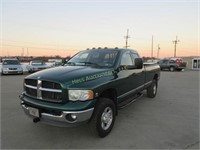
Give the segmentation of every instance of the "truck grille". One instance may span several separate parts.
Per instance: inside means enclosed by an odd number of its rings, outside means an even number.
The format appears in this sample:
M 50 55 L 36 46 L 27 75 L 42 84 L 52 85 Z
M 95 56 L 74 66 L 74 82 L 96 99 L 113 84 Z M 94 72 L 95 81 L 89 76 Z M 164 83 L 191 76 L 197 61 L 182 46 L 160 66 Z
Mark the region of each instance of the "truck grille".
M 9 68 L 9 70 L 17 70 L 17 68 Z
M 33 86 L 37 86 L 37 80 L 31 79 L 25 79 L 25 84 Z
M 41 100 L 55 102 L 62 102 L 62 94 L 61 85 L 58 83 L 47 81 L 38 80 L 30 79 L 25 79 L 24 84 L 24 89 L 27 95 Z

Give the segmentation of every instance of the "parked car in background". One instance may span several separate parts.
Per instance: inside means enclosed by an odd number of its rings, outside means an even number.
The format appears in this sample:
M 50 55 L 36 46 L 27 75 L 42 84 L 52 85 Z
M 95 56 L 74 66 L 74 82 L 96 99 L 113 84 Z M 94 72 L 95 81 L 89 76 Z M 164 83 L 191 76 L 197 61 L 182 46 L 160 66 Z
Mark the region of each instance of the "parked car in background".
M 55 62 L 54 65 L 55 67 L 63 65 L 63 63 L 61 62 Z
M 33 60 L 35 61 L 30 61 L 29 66 L 28 64 L 27 68 L 29 72 L 30 73 L 42 70 L 43 70 L 51 67 L 44 62 L 45 61 L 39 60 Z
M 62 60 L 63 59 L 50 59 L 49 58 L 48 63 L 51 63 L 53 68 L 54 67 L 55 67 L 63 65 Z
M 169 59 L 164 59 L 160 61 L 159 62 L 159 63 L 161 70 L 167 69 L 171 71 L 181 71 L 186 68 L 186 63 L 182 61 L 182 58 L 171 58 Z
M 11 58 L 13 59 L 3 59 L 2 66 L 1 74 L 3 75 L 8 74 L 23 74 L 23 69 L 18 59 L 17 59 Z

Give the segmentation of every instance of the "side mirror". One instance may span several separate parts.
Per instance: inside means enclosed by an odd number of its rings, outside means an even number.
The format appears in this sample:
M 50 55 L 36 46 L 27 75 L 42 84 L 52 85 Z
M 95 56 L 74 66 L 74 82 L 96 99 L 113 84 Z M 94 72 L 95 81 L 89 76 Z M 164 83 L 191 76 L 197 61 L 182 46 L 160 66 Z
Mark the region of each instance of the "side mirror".
M 142 69 L 143 67 L 143 62 L 142 58 L 135 58 L 135 65 L 137 69 Z

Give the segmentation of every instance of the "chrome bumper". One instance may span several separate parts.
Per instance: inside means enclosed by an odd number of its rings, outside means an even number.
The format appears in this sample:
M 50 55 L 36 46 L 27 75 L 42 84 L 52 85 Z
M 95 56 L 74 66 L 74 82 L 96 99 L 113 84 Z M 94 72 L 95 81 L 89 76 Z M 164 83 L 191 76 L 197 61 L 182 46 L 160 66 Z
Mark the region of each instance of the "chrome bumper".
M 81 111 L 62 111 L 61 115 L 60 116 L 46 113 L 42 113 L 40 114 L 40 118 L 38 118 L 41 122 L 56 126 L 65 127 L 75 126 L 88 121 L 91 117 L 93 113 L 94 108 L 92 108 L 87 110 Z M 32 116 L 29 112 L 29 108 L 31 107 L 27 107 L 22 101 L 21 105 L 26 115 L 34 119 L 38 117 Z M 74 121 L 70 121 L 66 119 L 67 114 L 68 115 L 72 115 L 76 116 L 76 119 Z

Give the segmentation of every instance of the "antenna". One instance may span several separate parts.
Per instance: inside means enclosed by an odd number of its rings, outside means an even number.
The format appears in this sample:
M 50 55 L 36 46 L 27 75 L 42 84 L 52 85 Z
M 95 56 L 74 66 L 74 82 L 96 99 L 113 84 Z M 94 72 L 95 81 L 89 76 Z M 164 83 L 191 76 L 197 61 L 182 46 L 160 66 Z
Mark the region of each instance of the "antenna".
M 131 37 L 128 35 L 129 33 L 129 29 L 127 29 L 127 35 L 124 37 L 126 39 L 126 43 L 125 48 L 127 49 L 129 47 L 131 46 L 128 46 L 128 39 Z
M 176 46 L 178 42 L 179 42 L 181 41 L 177 39 L 179 38 L 176 36 L 176 40 L 171 42 L 175 43 L 174 44 L 174 57 L 176 57 Z

